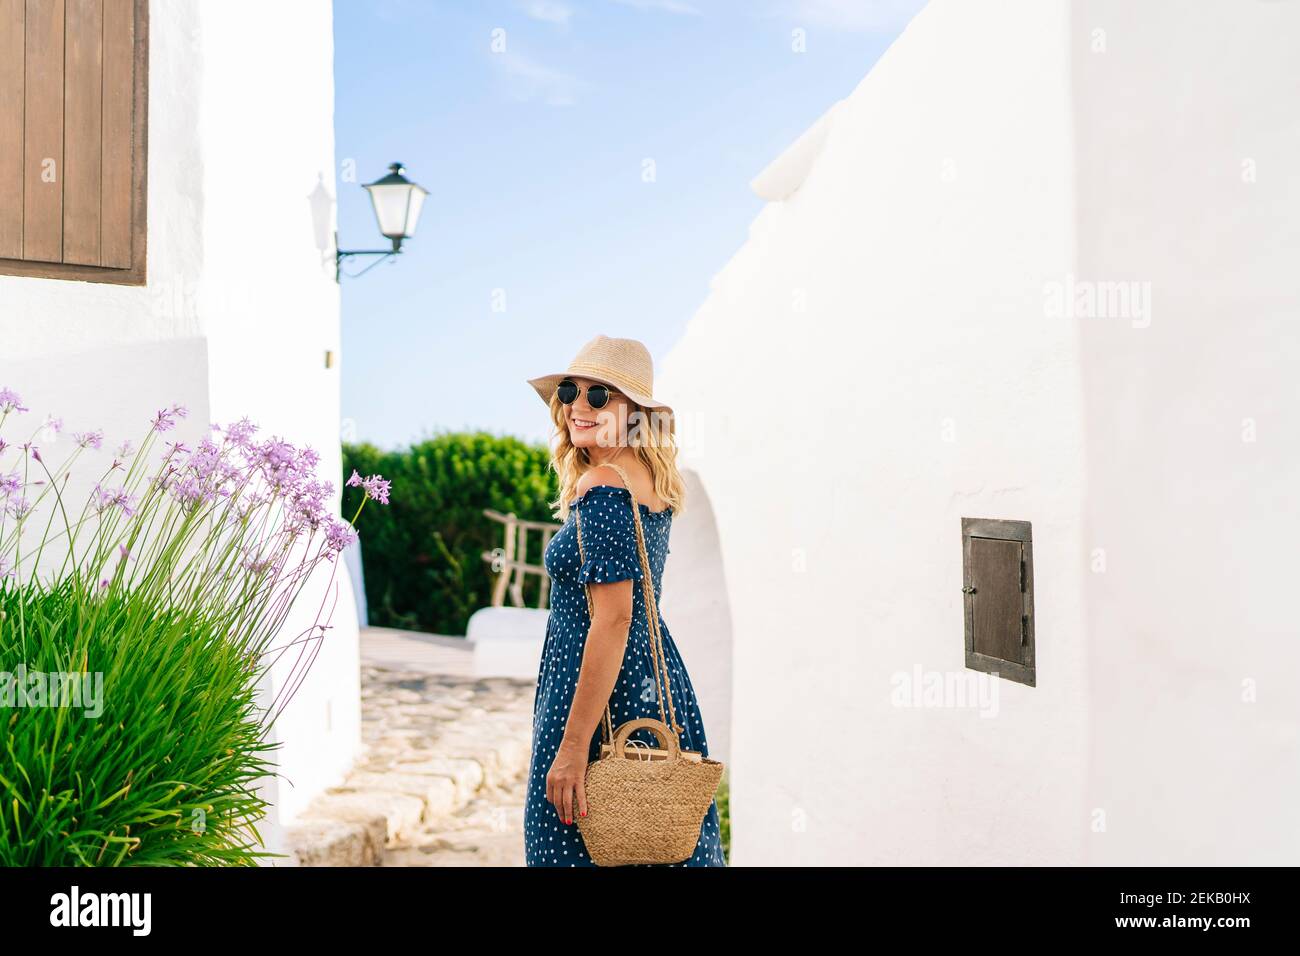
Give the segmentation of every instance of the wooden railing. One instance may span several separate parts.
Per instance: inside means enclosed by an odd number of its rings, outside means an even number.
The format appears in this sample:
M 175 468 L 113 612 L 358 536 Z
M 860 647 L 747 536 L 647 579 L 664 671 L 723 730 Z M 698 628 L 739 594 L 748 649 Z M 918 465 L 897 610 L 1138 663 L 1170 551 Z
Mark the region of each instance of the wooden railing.
M 543 555 L 552 537 L 563 525 L 555 523 L 518 519 L 514 513 L 503 513 L 490 509 L 483 510 L 485 516 L 504 525 L 505 545 L 482 554 L 498 575 L 492 594 L 492 607 L 502 607 L 508 593 L 514 607 L 525 607 L 523 590 L 527 575 L 535 574 L 541 577 L 537 607 L 544 608 L 549 606 L 549 576 L 542 564 L 531 564 L 526 561 L 529 531 L 541 532 L 541 546 Z

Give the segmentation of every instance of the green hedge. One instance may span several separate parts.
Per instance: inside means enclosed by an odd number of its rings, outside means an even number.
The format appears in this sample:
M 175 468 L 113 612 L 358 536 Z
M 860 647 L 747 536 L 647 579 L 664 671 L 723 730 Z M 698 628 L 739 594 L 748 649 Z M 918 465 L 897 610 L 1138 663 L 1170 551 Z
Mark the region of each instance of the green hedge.
M 470 615 L 490 604 L 495 575 L 481 554 L 504 545 L 504 526 L 482 515 L 485 507 L 531 520 L 553 521 L 548 502 L 555 494 L 555 479 L 549 468 L 549 450 L 544 446 L 485 432 L 457 433 L 440 433 L 405 450 L 383 451 L 368 443 L 343 445 L 343 481 L 355 470 L 363 475 L 379 473 L 392 482 L 392 502 L 387 508 L 367 510 L 362 559 L 370 624 L 450 635 L 464 635 Z M 527 605 L 536 607 L 540 580 L 530 575 L 524 594 Z M 530 535 L 528 559 L 535 563 L 542 561 L 540 535 Z

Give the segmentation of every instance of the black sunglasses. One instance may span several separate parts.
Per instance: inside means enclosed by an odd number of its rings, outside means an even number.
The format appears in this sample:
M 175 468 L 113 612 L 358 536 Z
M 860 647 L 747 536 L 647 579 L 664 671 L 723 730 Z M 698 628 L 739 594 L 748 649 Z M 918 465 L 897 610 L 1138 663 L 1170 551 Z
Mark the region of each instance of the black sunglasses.
M 591 407 L 595 409 L 603 408 L 609 402 L 611 395 L 621 394 L 618 391 L 602 384 L 598 384 L 586 387 L 587 399 Z M 568 405 L 574 402 L 582 391 L 581 387 L 571 380 L 566 379 L 557 384 L 556 393 L 558 399 L 561 404 Z

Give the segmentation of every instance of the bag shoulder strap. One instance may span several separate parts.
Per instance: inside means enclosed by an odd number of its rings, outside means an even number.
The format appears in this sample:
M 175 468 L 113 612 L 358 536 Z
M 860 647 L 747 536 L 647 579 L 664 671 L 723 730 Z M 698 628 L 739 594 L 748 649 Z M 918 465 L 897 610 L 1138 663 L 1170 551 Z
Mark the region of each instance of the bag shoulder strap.
M 633 514 L 638 556 L 642 569 L 642 586 L 650 634 L 651 661 L 655 676 L 660 713 L 663 723 L 669 723 L 680 740 L 683 727 L 677 723 L 672 698 L 666 659 L 663 649 L 657 606 L 654 594 L 654 582 L 644 538 L 638 501 L 626 472 L 620 465 L 605 462 L 620 475 L 628 491 Z M 607 701 L 604 717 L 606 729 L 611 743 L 614 735 L 611 710 Z M 580 511 L 575 507 L 580 559 L 586 562 L 583 554 Z M 589 588 L 585 588 L 590 618 L 592 615 L 592 602 Z M 668 714 L 664 710 L 665 696 L 668 704 Z M 660 673 L 661 666 L 663 673 L 662 679 Z

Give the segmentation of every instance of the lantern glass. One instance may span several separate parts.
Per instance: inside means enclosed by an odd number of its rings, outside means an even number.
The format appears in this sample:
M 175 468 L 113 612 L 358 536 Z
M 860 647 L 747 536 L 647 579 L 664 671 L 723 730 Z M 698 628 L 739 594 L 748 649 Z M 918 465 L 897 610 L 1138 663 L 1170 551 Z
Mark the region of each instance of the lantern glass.
M 390 174 L 364 187 L 369 191 L 381 234 L 390 239 L 404 239 L 413 236 L 427 191 L 417 184 L 406 179 L 402 174 L 403 169 L 400 163 L 390 164 Z

